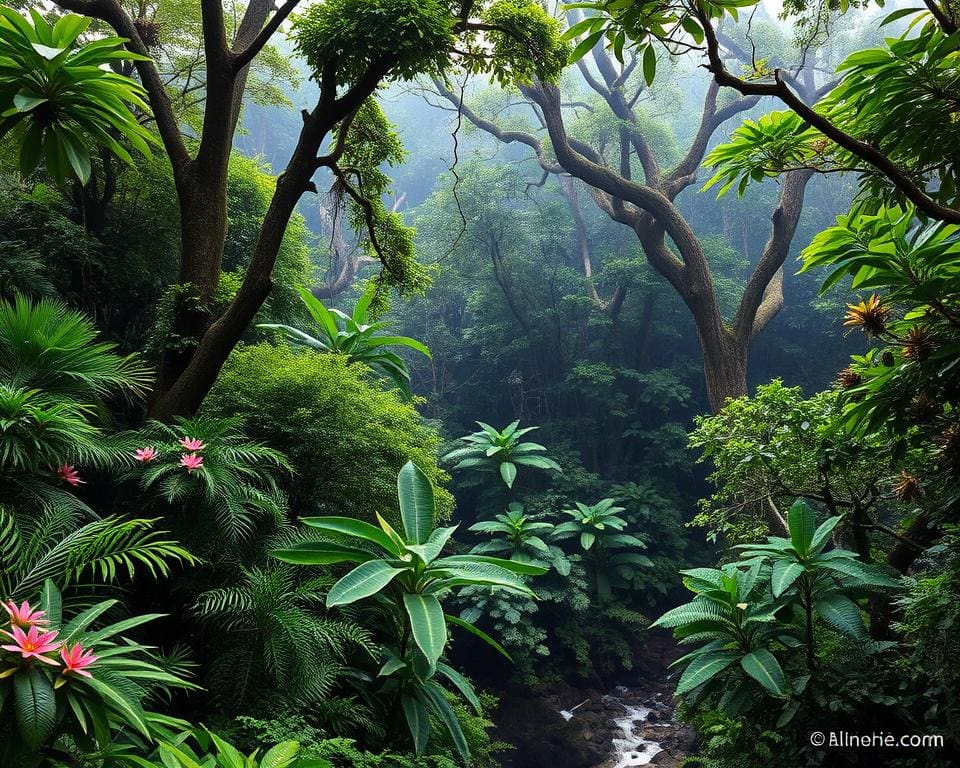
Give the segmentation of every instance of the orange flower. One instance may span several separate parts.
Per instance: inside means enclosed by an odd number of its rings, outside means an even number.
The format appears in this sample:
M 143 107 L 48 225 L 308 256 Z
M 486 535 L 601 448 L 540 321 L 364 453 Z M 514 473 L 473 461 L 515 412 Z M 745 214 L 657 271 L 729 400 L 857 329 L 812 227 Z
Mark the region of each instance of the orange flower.
M 862 301 L 858 304 L 848 304 L 843 325 L 847 327 L 858 328 L 873 336 L 880 336 L 886 329 L 886 322 L 891 310 L 884 305 L 877 294 L 873 294 L 866 301 Z

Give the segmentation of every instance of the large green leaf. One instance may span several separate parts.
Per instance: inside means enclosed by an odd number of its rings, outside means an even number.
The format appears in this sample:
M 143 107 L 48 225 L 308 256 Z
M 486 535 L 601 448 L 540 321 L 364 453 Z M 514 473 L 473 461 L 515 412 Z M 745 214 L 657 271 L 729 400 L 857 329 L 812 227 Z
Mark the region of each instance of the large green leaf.
M 306 517 L 300 519 L 304 524 L 320 530 L 354 536 L 376 544 L 388 552 L 399 557 L 402 553 L 402 549 L 382 530 L 366 522 L 352 518 L 332 516 L 324 516 L 322 517 Z
M 425 544 L 436 525 L 434 493 L 432 484 L 424 472 L 410 460 L 400 470 L 398 477 L 398 495 L 402 522 L 407 539 L 414 544 Z
M 403 571 L 387 562 L 382 560 L 372 560 L 357 566 L 334 584 L 327 595 L 326 604 L 328 608 L 336 606 L 350 604 L 375 594 L 384 588 Z
M 697 656 L 689 663 L 680 678 L 675 694 L 682 695 L 702 685 L 733 664 L 740 656 L 740 652 L 721 650 Z
M 283 549 L 270 551 L 271 556 L 285 562 L 303 565 L 326 565 L 344 562 L 363 563 L 375 558 L 373 554 L 364 550 L 328 542 L 317 542 L 310 541 L 297 543 Z
M 857 639 L 865 638 L 866 632 L 859 608 L 851 599 L 841 594 L 833 594 L 816 601 L 813 609 L 827 622 L 845 634 Z
M 411 691 L 406 691 L 402 694 L 400 702 L 414 745 L 416 755 L 422 754 L 428 742 L 431 728 L 428 708 L 424 700 Z
M 788 513 L 788 520 L 791 542 L 798 553 L 804 555 L 809 553 L 815 530 L 815 515 L 811 507 L 799 499 L 791 507 Z
M 445 649 L 447 639 L 446 625 L 442 608 L 438 599 L 433 595 L 406 593 L 403 596 L 404 605 L 410 621 L 411 630 L 416 643 L 430 663 L 433 668 Z
M 465 763 L 469 764 L 470 760 L 469 748 L 456 715 L 446 698 L 444 690 L 434 682 L 430 681 L 426 683 L 423 689 L 435 712 L 446 728 L 455 747 Z
M 805 570 L 803 565 L 789 559 L 783 558 L 774 562 L 771 579 L 771 586 L 774 596 L 778 597 L 793 585 L 796 580 Z
M 23 669 L 13 676 L 13 705 L 20 736 L 25 744 L 33 749 L 38 748 L 52 733 L 56 720 L 56 704 L 54 691 L 46 677 L 37 667 Z
M 299 744 L 294 741 L 285 741 L 275 745 L 264 754 L 260 761 L 260 768 L 288 768 L 294 765 L 299 748 Z
M 506 461 L 499 464 L 499 470 L 503 481 L 507 486 L 508 488 L 512 488 L 514 482 L 517 474 L 517 468 L 515 463 Z
M 784 695 L 785 679 L 782 669 L 773 654 L 764 648 L 759 648 L 741 658 L 741 666 L 748 675 L 762 684 L 767 690 L 776 695 Z
M 838 515 L 827 520 L 818 527 L 813 535 L 810 547 L 811 553 L 816 553 L 824 546 L 833 530 L 842 518 Z
M 455 669 L 444 663 L 440 662 L 437 666 L 438 671 L 446 677 L 458 690 L 471 705 L 478 715 L 482 714 L 482 705 L 473 688 L 464 676 Z

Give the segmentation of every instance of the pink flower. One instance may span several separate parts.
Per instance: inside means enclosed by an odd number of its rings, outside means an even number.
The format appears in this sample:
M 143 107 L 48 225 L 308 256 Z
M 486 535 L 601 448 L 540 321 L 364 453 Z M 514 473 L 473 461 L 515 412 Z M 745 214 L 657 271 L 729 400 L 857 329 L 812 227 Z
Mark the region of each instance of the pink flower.
M 200 439 L 185 437 L 180 440 L 181 446 L 188 451 L 193 452 L 200 451 L 206 446 Z
M 181 455 L 180 464 L 183 466 L 191 473 L 195 470 L 203 466 L 203 458 L 195 453 Z
M 44 611 L 40 610 L 34 610 L 26 600 L 18 607 L 15 602 L 11 601 L 8 603 L 2 603 L 3 607 L 7 612 L 10 618 L 11 626 L 28 627 L 35 625 L 44 625 L 49 622 L 44 617 Z
M 134 456 L 135 459 L 144 464 L 152 461 L 156 458 L 157 454 L 156 450 L 150 446 L 135 450 Z
M 24 633 L 20 627 L 14 626 L 10 635 L 15 643 L 0 646 L 4 650 L 20 654 L 25 661 L 34 658 L 44 663 L 57 666 L 56 660 L 47 657 L 42 654 L 56 651 L 62 643 L 54 641 L 58 635 L 58 631 L 40 633 L 37 626 L 31 626 L 28 632 Z
M 60 656 L 63 662 L 65 668 L 63 672 L 64 675 L 72 673 L 85 677 L 92 677 L 91 673 L 85 669 L 99 659 L 89 650 L 85 651 L 78 643 L 68 650 L 66 646 L 60 647 Z
M 84 484 L 86 481 L 81 480 L 74 466 L 68 464 L 64 464 L 57 468 L 57 473 L 60 480 L 74 487 Z

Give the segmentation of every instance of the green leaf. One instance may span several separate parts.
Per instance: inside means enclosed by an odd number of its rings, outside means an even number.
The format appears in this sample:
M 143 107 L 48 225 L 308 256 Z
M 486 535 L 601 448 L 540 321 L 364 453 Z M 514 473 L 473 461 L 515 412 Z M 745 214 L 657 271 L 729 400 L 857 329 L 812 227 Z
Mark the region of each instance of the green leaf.
M 469 764 L 470 760 L 469 748 L 455 713 L 446 698 L 443 689 L 433 681 L 426 683 L 423 689 L 431 703 L 435 712 L 443 723 L 449 733 L 455 747 L 465 763 Z
M 403 550 L 381 529 L 374 526 L 369 523 L 352 518 L 331 516 L 300 518 L 304 524 L 320 530 L 354 536 L 376 544 L 388 552 L 399 557 L 403 554 Z
M 438 599 L 433 595 L 406 593 L 403 596 L 404 605 L 410 621 L 411 630 L 416 643 L 430 663 L 432 669 L 443 653 L 447 640 L 446 625 L 442 608 Z
M 464 676 L 447 664 L 440 662 L 437 666 L 438 671 L 446 677 L 459 691 L 475 710 L 478 715 L 482 715 L 482 705 L 473 688 Z
M 833 530 L 842 518 L 838 515 L 827 520 L 818 527 L 813 535 L 810 546 L 810 553 L 817 553 L 824 546 Z
M 436 524 L 434 493 L 432 484 L 424 472 L 410 460 L 400 470 L 398 477 L 398 496 L 402 522 L 407 539 L 413 543 L 420 544 L 426 543 Z
M 654 82 L 657 64 L 656 51 L 652 44 L 648 44 L 644 49 L 642 62 L 644 79 L 648 86 Z
M 285 741 L 277 744 L 265 753 L 260 762 L 260 768 L 288 768 L 294 764 L 299 748 L 299 744 L 294 741 Z
M 84 680 L 84 684 L 93 688 L 103 699 L 107 705 L 121 715 L 125 722 L 132 726 L 145 736 L 149 737 L 149 730 L 143 712 L 138 702 L 129 699 L 119 691 L 108 684 L 94 677 Z
M 45 612 L 45 617 L 53 627 L 60 627 L 62 623 L 62 599 L 60 591 L 51 579 L 46 579 L 42 588 L 40 596 L 39 608 Z
M 766 648 L 758 648 L 741 659 L 741 666 L 748 675 L 759 682 L 770 692 L 779 696 L 784 694 L 785 680 L 783 672 L 775 657 Z
M 512 658 L 506 650 L 494 639 L 471 623 L 459 617 L 448 614 L 445 614 L 445 619 L 449 623 L 462 628 L 485 642 L 512 663 Z
M 739 658 L 740 654 L 735 651 L 716 651 L 695 657 L 687 666 L 680 678 L 675 694 L 682 695 L 702 685 L 727 668 Z
M 421 755 L 425 749 L 428 742 L 431 728 L 428 708 L 422 699 L 411 692 L 405 691 L 401 697 L 401 707 L 414 744 L 416 754 Z
M 788 513 L 788 524 L 790 532 L 791 541 L 795 550 L 803 556 L 808 555 L 815 531 L 815 515 L 811 507 L 799 499 L 791 507 Z
M 805 570 L 803 565 L 794 561 L 784 558 L 775 561 L 772 571 L 771 586 L 774 597 L 780 597 L 796 580 Z
M 384 588 L 397 576 L 404 571 L 383 560 L 372 560 L 356 567 L 334 584 L 327 595 L 326 604 L 328 608 L 336 606 L 350 604 L 375 594 Z
M 303 565 L 326 565 L 344 562 L 363 563 L 375 558 L 373 554 L 364 550 L 328 542 L 320 542 L 308 541 L 294 544 L 287 548 L 271 551 L 269 555 L 284 562 Z
M 46 677 L 37 667 L 23 669 L 13 676 L 13 705 L 19 731 L 24 744 L 33 749 L 39 748 L 53 731 L 56 719 L 56 704 L 54 691 Z
M 834 627 L 845 634 L 856 639 L 864 639 L 866 635 L 865 627 L 858 607 L 851 599 L 841 594 L 833 594 L 814 602 L 814 611 Z
M 508 488 L 511 488 L 516 478 L 517 472 L 516 463 L 504 461 L 499 465 L 499 469 L 501 477 Z

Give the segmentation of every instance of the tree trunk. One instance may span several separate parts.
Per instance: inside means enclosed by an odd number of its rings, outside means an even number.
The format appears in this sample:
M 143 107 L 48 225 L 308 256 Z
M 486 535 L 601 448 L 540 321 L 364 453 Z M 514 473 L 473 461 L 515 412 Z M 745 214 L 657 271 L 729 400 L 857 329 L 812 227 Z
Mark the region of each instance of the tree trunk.
M 736 339 L 722 323 L 719 328 L 698 329 L 703 359 L 708 404 L 713 413 L 719 412 L 729 399 L 734 399 L 747 394 L 747 366 L 748 344 Z

